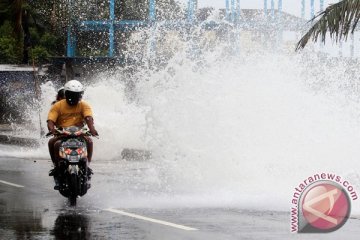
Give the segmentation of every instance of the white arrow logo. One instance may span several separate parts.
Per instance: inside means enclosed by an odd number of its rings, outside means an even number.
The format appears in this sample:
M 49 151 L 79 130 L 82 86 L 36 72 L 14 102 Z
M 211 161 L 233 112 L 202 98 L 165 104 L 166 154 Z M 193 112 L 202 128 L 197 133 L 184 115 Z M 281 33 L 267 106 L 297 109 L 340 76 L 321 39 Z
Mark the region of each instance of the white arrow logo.
M 303 208 L 310 213 L 318 217 L 334 224 L 337 225 L 338 221 L 334 218 L 327 215 L 311 207 L 312 205 L 321 201 L 327 198 L 328 198 L 330 202 L 330 206 L 329 213 L 331 212 L 335 204 L 335 195 L 338 194 L 339 189 L 333 189 L 333 190 L 322 194 L 304 203 Z

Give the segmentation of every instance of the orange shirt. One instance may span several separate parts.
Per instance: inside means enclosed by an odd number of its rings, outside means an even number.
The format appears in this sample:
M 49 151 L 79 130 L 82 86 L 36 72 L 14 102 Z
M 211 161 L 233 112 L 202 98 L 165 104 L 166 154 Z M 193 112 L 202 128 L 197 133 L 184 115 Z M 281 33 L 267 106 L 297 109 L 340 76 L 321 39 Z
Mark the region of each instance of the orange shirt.
M 64 127 L 84 125 L 84 118 L 90 116 L 92 117 L 92 110 L 89 104 L 85 102 L 82 100 L 75 106 L 71 106 L 67 103 L 65 99 L 64 99 L 55 103 L 51 108 L 48 114 L 48 120 L 50 120 L 54 122 L 57 127 Z

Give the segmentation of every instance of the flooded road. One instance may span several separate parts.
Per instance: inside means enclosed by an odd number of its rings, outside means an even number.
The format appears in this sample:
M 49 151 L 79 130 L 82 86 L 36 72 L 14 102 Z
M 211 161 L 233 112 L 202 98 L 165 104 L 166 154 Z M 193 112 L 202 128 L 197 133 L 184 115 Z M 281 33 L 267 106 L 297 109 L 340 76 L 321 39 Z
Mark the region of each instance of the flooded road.
M 77 207 L 70 207 L 66 199 L 53 189 L 53 183 L 51 178 L 47 176 L 51 163 L 47 160 L 11 158 L 0 158 L 1 167 L 0 174 L 0 233 L 1 239 L 316 239 L 358 239 L 360 231 L 360 220 L 355 218 L 349 219 L 345 226 L 333 233 L 312 235 L 308 234 L 290 234 L 289 212 L 259 211 L 235 208 L 181 207 L 174 208 L 151 206 L 140 208 L 122 208 L 118 205 L 114 207 L 101 197 L 105 185 L 115 180 L 108 173 L 104 174 L 106 168 L 99 163 L 92 164 L 95 174 L 93 178 L 92 187 L 87 195 L 79 199 Z M 123 189 L 119 187 L 117 196 L 121 196 Z M 144 198 L 144 204 L 148 199 Z

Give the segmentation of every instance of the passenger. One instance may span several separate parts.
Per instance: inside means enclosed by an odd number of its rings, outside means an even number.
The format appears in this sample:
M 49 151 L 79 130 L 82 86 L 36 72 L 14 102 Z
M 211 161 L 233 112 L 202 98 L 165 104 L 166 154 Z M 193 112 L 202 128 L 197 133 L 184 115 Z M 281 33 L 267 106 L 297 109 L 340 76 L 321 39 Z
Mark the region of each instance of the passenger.
M 52 106 L 53 105 L 57 102 L 63 99 L 65 99 L 65 92 L 64 87 L 61 87 L 58 91 L 57 93 L 56 100 L 52 102 Z

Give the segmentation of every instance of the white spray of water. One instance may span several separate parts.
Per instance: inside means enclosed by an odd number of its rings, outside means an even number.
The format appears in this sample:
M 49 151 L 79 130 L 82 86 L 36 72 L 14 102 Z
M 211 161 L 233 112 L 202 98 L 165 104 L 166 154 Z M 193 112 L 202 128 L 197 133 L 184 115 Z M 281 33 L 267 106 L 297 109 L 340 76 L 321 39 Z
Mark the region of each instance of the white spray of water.
M 95 123 L 102 137 L 95 141 L 95 158 L 98 162 L 118 160 L 123 147 L 149 149 L 153 152 L 153 159 L 145 163 L 109 163 L 104 169 L 109 179 L 93 198 L 107 204 L 138 207 L 150 205 L 154 207 L 179 205 L 186 206 L 224 205 L 287 210 L 295 187 L 302 181 L 313 174 L 325 172 L 338 174 L 352 183 L 356 190 L 360 192 L 358 175 L 360 150 L 358 146 L 360 142 L 357 99 L 358 92 L 353 91 L 357 84 L 347 66 L 342 60 L 322 59 L 313 54 L 296 55 L 268 52 L 242 54 L 229 56 L 220 48 L 203 53 L 201 61 L 188 59 L 186 48 L 172 58 L 166 68 L 153 72 L 141 69 L 131 77 L 136 86 L 132 91 L 134 100 L 128 101 L 123 75 L 100 75 L 95 83 L 87 87 L 84 99 L 93 106 Z M 51 102 L 49 97 L 54 91 L 52 85 L 44 85 L 43 89 L 44 113 Z M 355 201 L 352 209 L 359 210 L 359 205 Z
M 100 134 L 100 140 L 95 140 L 96 150 L 94 153 L 94 158 L 102 160 L 121 160 L 121 152 L 124 148 L 141 149 L 146 149 L 145 138 L 144 134 L 146 125 L 146 119 L 144 118 L 147 108 L 143 106 L 139 106 L 134 102 L 130 102 L 126 97 L 124 85 L 119 80 L 115 75 L 112 79 L 107 79 L 101 78 L 100 82 L 88 87 L 86 90 L 85 100 L 92 104 L 93 109 L 96 128 L 97 128 Z
M 360 140 L 358 119 L 354 118 L 354 112 L 358 112 L 356 104 L 343 96 L 334 84 L 316 94 L 307 86 L 322 74 L 330 82 L 339 82 L 336 74 L 341 68 L 330 68 L 318 61 L 317 65 L 302 67 L 301 57 L 273 54 L 240 56 L 229 59 L 205 57 L 207 66 L 194 72 L 194 62 L 184 62 L 180 65 L 170 65 L 168 69 L 153 75 L 149 82 L 140 83 L 141 99 L 152 107 L 146 119 L 151 122 L 150 145 L 155 158 L 159 163 L 159 168 L 170 187 L 170 192 L 184 196 L 191 195 L 191 200 L 194 204 L 198 201 L 209 204 L 231 204 L 255 207 L 283 208 L 290 200 L 295 187 L 306 178 L 314 174 L 324 172 L 335 173 L 355 184 L 359 184 L 357 170 L 360 166 L 358 159 L 360 152 L 358 145 Z M 318 67 L 322 67 L 325 71 L 312 76 Z M 171 75 L 167 74 L 171 67 Z

